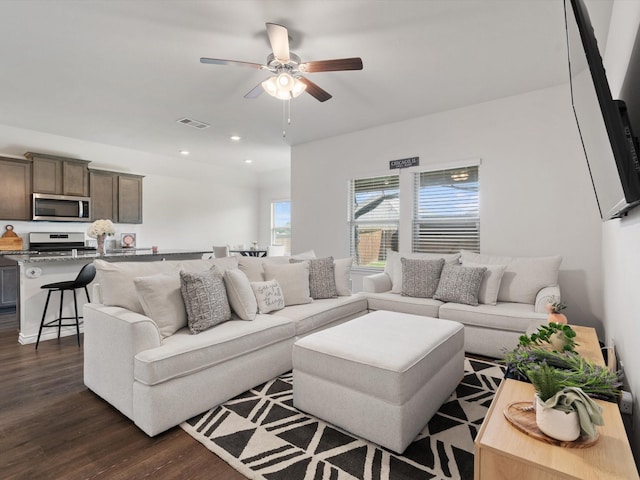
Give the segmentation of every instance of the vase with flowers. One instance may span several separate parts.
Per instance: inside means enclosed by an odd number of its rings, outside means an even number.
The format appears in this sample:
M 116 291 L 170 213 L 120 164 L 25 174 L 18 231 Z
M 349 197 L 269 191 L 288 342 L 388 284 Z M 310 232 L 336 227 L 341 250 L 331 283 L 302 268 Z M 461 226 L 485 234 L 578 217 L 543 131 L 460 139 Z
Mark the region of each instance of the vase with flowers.
M 115 228 L 111 220 L 107 219 L 101 219 L 93 222 L 90 226 L 87 231 L 88 236 L 97 240 L 97 255 L 104 255 L 105 251 L 104 247 L 104 243 L 106 236 L 110 236 L 115 234 Z

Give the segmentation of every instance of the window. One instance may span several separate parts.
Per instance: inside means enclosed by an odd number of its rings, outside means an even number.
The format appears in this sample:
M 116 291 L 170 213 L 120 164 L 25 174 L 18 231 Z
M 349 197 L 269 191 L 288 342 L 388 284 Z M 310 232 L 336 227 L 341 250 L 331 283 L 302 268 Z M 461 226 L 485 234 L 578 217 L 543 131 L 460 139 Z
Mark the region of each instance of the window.
M 417 173 L 415 175 L 415 196 L 412 247 L 413 252 L 427 252 L 450 253 L 464 249 L 480 252 L 479 222 L 479 197 L 478 166 Z
M 279 201 L 271 203 L 271 244 L 276 245 L 284 245 L 286 254 L 291 254 L 291 202 L 287 200 L 285 201 Z
M 350 238 L 351 252 L 356 266 L 377 267 L 384 266 L 386 259 L 386 250 L 390 248 L 397 251 L 398 245 L 399 207 L 399 174 L 380 177 L 358 179 L 350 181 L 349 197 Z

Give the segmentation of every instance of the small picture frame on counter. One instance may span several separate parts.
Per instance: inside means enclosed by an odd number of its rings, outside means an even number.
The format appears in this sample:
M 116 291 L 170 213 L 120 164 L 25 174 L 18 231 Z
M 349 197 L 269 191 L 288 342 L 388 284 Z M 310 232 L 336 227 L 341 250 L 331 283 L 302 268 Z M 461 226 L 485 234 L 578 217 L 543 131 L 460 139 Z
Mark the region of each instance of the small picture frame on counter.
M 124 248 L 132 248 L 136 246 L 136 234 L 134 233 L 122 233 L 121 236 L 121 247 Z

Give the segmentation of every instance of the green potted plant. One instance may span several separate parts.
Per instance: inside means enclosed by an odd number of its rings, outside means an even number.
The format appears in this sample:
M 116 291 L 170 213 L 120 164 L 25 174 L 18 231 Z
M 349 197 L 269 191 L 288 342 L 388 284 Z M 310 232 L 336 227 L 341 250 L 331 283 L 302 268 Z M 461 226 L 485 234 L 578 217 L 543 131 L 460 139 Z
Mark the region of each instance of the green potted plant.
M 562 372 L 546 363 L 537 365 L 532 365 L 526 374 L 533 385 L 536 392 L 535 400 L 536 422 L 538 428 L 545 434 L 560 441 L 573 441 L 579 438 L 581 434 L 588 438 L 594 438 L 597 434 L 595 425 L 603 425 L 602 410 L 579 386 L 567 386 L 566 377 Z
M 568 306 L 555 296 L 551 296 L 547 299 L 548 303 L 546 306 L 547 312 L 549 313 L 548 320 L 549 323 L 563 324 L 567 324 L 568 321 L 566 316 L 561 312 Z

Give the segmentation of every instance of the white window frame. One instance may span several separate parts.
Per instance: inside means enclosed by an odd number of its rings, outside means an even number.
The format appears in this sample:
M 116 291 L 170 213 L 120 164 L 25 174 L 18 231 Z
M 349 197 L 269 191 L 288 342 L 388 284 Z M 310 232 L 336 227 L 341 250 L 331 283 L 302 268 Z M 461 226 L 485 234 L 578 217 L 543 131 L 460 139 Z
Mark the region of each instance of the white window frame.
M 463 249 L 480 252 L 480 226 L 479 165 L 468 165 L 464 166 L 418 172 L 414 174 L 413 197 L 414 201 L 411 237 L 413 252 L 455 253 Z
M 276 204 L 289 203 L 291 208 L 291 199 L 283 199 L 281 200 L 275 200 L 271 202 L 271 217 L 270 240 L 270 244 L 275 245 L 285 245 L 285 254 L 290 256 L 291 252 L 291 215 L 289 218 L 289 232 L 288 241 L 282 241 L 282 238 L 278 238 L 277 233 L 277 229 L 284 228 L 282 227 L 276 226 Z
M 373 268 L 382 269 L 386 260 L 386 249 L 392 246 L 394 233 L 396 243 L 399 235 L 400 214 L 399 209 L 400 177 L 398 173 L 374 176 L 353 179 L 349 181 L 348 217 L 350 234 L 349 241 L 351 255 L 354 259 L 354 268 L 361 269 Z M 382 230 L 380 244 L 375 252 L 369 252 L 373 257 L 363 260 L 358 244 L 363 238 L 360 231 L 365 229 Z M 368 182 L 372 188 L 370 196 L 365 195 L 360 204 L 356 203 L 356 193 L 365 193 Z M 363 214 L 361 209 L 378 201 L 382 202 Z

